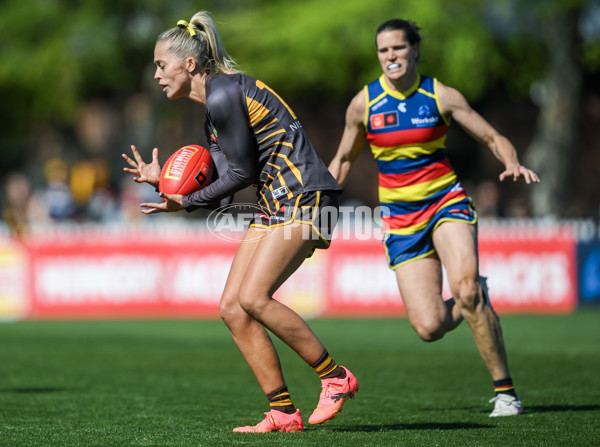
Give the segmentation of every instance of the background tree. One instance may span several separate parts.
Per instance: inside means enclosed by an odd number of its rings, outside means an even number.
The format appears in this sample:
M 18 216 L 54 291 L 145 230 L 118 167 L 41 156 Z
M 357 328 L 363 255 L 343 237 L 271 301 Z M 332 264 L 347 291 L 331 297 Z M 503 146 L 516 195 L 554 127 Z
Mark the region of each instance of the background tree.
M 536 114 L 530 98 L 531 85 L 544 85 L 547 101 L 541 102 L 536 134 L 527 159 L 541 172 L 542 184 L 535 188 L 534 209 L 537 214 L 578 214 L 563 205 L 582 193 L 563 189 L 562 205 L 552 209 L 548 197 L 558 197 L 556 179 L 568 180 L 579 111 L 595 108 L 575 101 L 599 97 L 597 90 L 588 95 L 600 65 L 600 8 L 597 0 L 537 0 L 522 2 L 515 0 L 403 0 L 378 0 L 377 4 L 356 0 L 301 1 L 277 0 L 228 0 L 165 2 L 161 0 L 122 0 L 116 3 L 99 0 L 4 0 L 0 6 L 0 93 L 2 97 L 0 143 L 3 153 L 0 176 L 12 170 L 35 170 L 55 152 L 69 159 L 101 157 L 113 165 L 112 178 L 118 186 L 120 155 L 134 139 L 138 144 L 172 149 L 202 138 L 202 108 L 189 103 L 165 101 L 153 82 L 152 52 L 156 35 L 182 18 L 189 18 L 198 8 L 213 11 L 227 47 L 245 71 L 266 81 L 298 109 L 327 160 L 340 138 L 345 106 L 356 90 L 380 74 L 374 48 L 374 32 L 377 25 L 394 16 L 417 21 L 423 32 L 421 70 L 462 91 L 476 108 L 481 109 L 510 138 L 517 141 L 522 157 L 532 137 Z M 497 163 L 457 131 L 448 138 L 455 161 L 475 181 L 490 177 L 488 166 L 498 172 Z M 574 113 L 559 115 L 545 111 L 552 104 L 568 104 Z M 556 45 L 567 47 L 568 65 L 562 64 Z M 586 19 L 592 30 L 582 40 L 581 23 Z M 598 207 L 599 193 L 587 192 L 588 201 Z M 573 79 L 572 88 L 555 80 L 566 75 Z M 592 192 L 594 185 L 573 183 Z M 545 34 L 542 30 L 554 31 L 565 25 L 565 31 Z M 599 150 L 593 138 L 589 151 Z M 553 96 L 554 87 L 564 97 Z

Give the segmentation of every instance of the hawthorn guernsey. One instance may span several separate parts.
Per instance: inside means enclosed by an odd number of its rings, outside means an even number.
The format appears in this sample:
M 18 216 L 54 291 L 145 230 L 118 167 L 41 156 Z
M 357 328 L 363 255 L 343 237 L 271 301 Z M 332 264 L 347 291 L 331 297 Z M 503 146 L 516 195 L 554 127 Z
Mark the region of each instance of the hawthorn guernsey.
M 209 151 L 201 146 L 195 145 L 189 145 L 181 148 L 171 155 L 165 164 L 162 170 L 159 182 L 159 190 L 164 193 L 169 194 L 177 194 L 186 195 L 203 188 L 209 184 L 211 180 L 213 165 Z

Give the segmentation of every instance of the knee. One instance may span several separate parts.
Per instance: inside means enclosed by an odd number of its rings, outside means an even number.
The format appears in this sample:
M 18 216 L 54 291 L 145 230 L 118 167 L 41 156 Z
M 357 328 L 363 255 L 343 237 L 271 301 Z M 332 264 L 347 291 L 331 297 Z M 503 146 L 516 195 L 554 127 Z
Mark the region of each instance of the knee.
M 423 341 L 428 342 L 432 342 L 440 339 L 444 336 L 446 332 L 444 329 L 442 322 L 434 319 L 423 319 L 413 322 L 411 321 L 413 328 L 418 335 Z
M 221 299 L 219 306 L 219 315 L 228 327 L 231 327 L 237 324 L 246 320 L 249 316 L 246 311 L 242 308 L 240 304 L 237 296 L 232 296 L 224 294 Z
M 475 312 L 483 301 L 481 298 L 479 291 L 479 282 L 471 277 L 464 277 L 455 284 L 452 288 L 455 301 L 460 306 L 461 310 L 468 312 Z
M 239 304 L 242 310 L 254 318 L 259 320 L 270 298 L 269 296 L 259 292 L 249 287 L 242 287 L 238 297 Z

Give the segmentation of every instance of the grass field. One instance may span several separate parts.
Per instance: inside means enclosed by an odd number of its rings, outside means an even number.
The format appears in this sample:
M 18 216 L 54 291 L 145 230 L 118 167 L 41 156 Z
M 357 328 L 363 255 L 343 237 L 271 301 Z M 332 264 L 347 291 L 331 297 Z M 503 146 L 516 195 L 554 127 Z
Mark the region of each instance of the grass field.
M 436 344 L 420 342 L 405 320 L 317 320 L 309 322 L 337 361 L 350 367 L 359 379 L 361 391 L 346 404 L 344 413 L 322 426 L 307 426 L 303 433 L 233 434 L 233 426 L 259 423 L 268 407 L 262 393 L 220 321 L 141 321 L 27 322 L 0 324 L 0 446 L 226 446 L 231 445 L 374 446 L 600 446 L 600 311 L 588 311 L 566 316 L 503 316 L 502 321 L 515 383 L 526 410 L 520 417 L 490 418 L 491 382 L 465 324 Z M 291 395 L 306 420 L 316 403 L 320 389 L 316 375 L 287 347 L 277 343 Z

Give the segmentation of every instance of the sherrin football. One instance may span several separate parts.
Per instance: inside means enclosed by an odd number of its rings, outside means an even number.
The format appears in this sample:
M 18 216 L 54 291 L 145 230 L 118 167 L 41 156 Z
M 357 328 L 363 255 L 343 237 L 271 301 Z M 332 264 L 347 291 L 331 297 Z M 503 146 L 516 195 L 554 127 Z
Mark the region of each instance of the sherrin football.
M 188 145 L 179 149 L 171 155 L 163 167 L 159 181 L 159 191 L 168 194 L 173 194 L 186 195 L 199 190 L 210 184 L 213 166 L 212 159 L 208 150 L 201 146 L 195 145 Z

